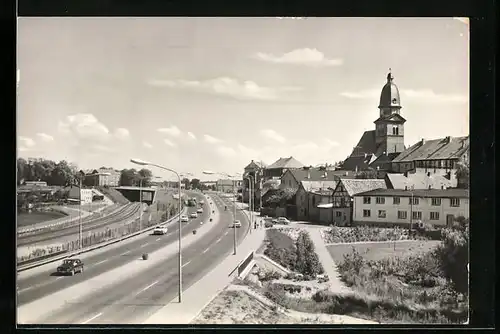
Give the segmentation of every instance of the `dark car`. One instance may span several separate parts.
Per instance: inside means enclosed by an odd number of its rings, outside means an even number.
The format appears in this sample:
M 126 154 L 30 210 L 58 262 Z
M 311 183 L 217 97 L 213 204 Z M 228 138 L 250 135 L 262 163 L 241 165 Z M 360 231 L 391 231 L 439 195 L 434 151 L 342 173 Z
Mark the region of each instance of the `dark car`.
M 84 269 L 84 263 L 79 259 L 65 259 L 62 264 L 58 267 L 57 268 L 57 273 L 66 275 L 68 274 L 72 276 L 76 273 L 83 273 Z

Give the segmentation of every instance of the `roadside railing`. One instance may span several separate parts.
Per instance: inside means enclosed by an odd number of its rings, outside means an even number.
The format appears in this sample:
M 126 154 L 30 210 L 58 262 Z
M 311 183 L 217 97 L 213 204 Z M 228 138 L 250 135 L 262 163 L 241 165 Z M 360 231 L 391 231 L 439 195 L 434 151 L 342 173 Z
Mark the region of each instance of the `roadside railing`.
M 30 269 L 39 266 L 43 264 L 52 262 L 103 247 L 110 244 L 124 240 L 153 229 L 161 222 L 161 215 L 157 215 L 154 219 L 143 219 L 143 223 L 139 225 L 139 218 L 134 218 L 134 222 L 115 228 L 109 228 L 103 231 L 94 232 L 90 232 L 82 238 L 82 250 L 79 249 L 79 241 L 78 239 L 67 242 L 59 246 L 53 246 L 43 249 L 41 248 L 33 250 L 30 254 L 18 257 L 17 262 L 18 272 Z M 167 221 L 161 223 L 169 224 L 175 221 L 178 216 L 177 213 Z M 140 225 L 142 225 L 142 229 L 140 229 Z M 184 209 L 181 214 L 186 210 Z

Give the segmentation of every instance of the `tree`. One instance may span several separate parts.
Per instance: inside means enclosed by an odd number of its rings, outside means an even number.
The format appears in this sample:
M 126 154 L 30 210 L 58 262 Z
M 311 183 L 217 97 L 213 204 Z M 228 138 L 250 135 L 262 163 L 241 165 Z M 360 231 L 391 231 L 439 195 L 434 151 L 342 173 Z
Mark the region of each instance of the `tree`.
M 304 275 L 309 275 L 313 276 L 321 273 L 325 271 L 324 270 L 315 251 L 314 245 L 307 232 L 302 230 L 299 235 L 295 244 L 296 256 L 295 269 Z
M 58 163 L 54 167 L 51 172 L 50 178 L 50 182 L 47 182 L 52 185 L 61 186 L 63 186 L 74 179 L 75 176 L 72 171 L 70 165 L 65 161 L 63 160 Z
M 18 158 L 17 161 L 17 183 L 18 185 L 22 183 L 27 177 L 28 167 L 27 161 L 26 160 L 22 158 Z
M 185 189 L 189 189 L 190 180 L 187 178 L 183 178 L 181 182 L 183 184 L 184 184 Z
M 147 187 L 148 186 L 149 186 L 153 175 L 152 172 L 148 169 L 142 169 L 140 170 L 139 170 L 136 176 L 136 179 L 137 185 L 140 185 L 140 181 L 142 180 L 143 186 Z
M 136 176 L 136 170 L 134 169 L 124 169 L 121 171 L 120 178 L 120 185 L 123 186 L 132 186 L 135 184 Z
M 455 173 L 455 175 L 457 179 L 457 187 L 460 188 L 468 189 L 469 187 L 469 164 L 465 162 L 461 162 L 457 164 L 457 169 Z
M 201 184 L 199 179 L 194 178 L 190 181 L 191 189 L 202 189 Z

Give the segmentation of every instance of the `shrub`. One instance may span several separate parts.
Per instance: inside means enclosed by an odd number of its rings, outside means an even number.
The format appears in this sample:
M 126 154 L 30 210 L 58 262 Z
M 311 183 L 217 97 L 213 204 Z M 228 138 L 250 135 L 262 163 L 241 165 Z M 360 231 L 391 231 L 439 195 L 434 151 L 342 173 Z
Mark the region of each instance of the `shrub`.
M 324 272 L 324 270 L 315 251 L 314 244 L 310 238 L 308 233 L 304 231 L 301 231 L 296 242 L 296 254 L 297 254 L 295 266 L 295 270 L 307 276 L 314 276 L 320 274 Z
M 281 278 L 281 274 L 279 272 L 272 270 L 274 271 L 267 271 L 265 272 L 263 278 L 262 277 L 261 281 L 267 281 L 276 280 L 280 278 Z

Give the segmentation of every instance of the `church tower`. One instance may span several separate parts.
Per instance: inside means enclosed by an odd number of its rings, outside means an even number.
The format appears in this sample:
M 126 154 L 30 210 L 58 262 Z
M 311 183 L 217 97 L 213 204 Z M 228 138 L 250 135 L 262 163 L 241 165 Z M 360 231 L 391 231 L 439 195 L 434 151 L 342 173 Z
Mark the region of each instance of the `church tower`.
M 386 83 L 382 89 L 380 98 L 379 109 L 379 118 L 373 122 L 376 124 L 375 135 L 375 139 L 377 150 L 376 155 L 378 156 L 382 154 L 399 153 L 404 151 L 404 123 L 407 121 L 400 115 L 401 107 L 399 89 L 393 82 L 394 78 L 392 75 L 390 68 L 389 71 Z

